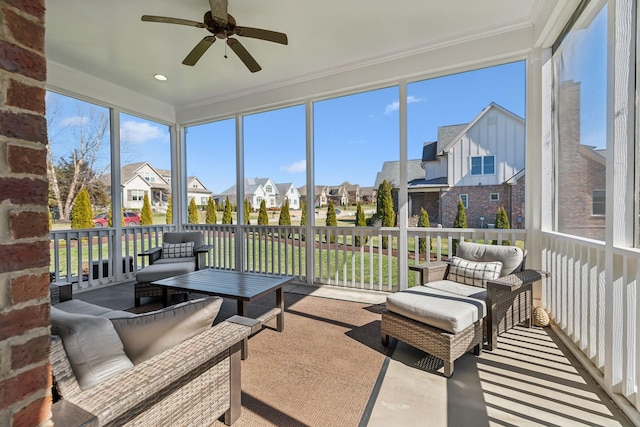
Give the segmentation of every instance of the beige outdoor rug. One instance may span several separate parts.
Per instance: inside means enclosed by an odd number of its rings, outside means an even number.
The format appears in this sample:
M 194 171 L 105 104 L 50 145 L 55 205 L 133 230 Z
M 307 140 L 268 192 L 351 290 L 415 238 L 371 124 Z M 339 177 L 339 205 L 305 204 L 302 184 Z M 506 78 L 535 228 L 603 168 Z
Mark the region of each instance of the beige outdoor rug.
M 285 293 L 285 332 L 275 332 L 275 320 L 249 340 L 249 356 L 242 364 L 242 415 L 234 426 L 358 426 L 374 388 L 386 354 L 380 343 L 380 318 L 381 306 Z M 262 303 L 272 307 L 273 303 L 267 296 Z
M 335 426 L 346 427 L 359 425 L 373 392 L 386 355 L 386 350 L 380 343 L 380 322 L 382 306 L 295 294 L 285 293 L 285 330 L 277 333 L 275 319 L 267 323 L 265 327 L 249 339 L 249 357 L 242 362 L 242 414 L 234 426 Z M 269 295 L 249 305 L 249 316 L 255 317 L 275 306 L 275 296 Z M 236 313 L 236 302 L 226 299 L 215 322 L 223 320 Z M 160 304 L 147 304 L 129 311 L 140 312 L 158 309 Z M 223 426 L 222 421 L 215 421 L 214 426 Z

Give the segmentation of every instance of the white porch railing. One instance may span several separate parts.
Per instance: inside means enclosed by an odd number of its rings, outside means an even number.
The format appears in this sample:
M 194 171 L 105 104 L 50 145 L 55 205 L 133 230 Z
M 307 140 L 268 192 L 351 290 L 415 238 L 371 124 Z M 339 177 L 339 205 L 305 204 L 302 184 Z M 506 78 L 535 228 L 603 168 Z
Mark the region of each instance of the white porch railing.
M 544 306 L 555 323 L 564 333 L 565 338 L 578 354 L 594 376 L 604 388 L 610 390 L 622 408 L 630 405 L 637 416 L 640 405 L 640 395 L 638 388 L 640 381 L 640 359 L 637 355 L 640 332 L 638 328 L 640 312 L 640 299 L 637 294 L 640 281 L 640 253 L 634 250 L 614 250 L 612 272 L 606 272 L 605 243 L 601 242 L 553 233 L 543 233 L 542 247 L 543 251 L 542 268 L 552 273 L 544 284 L 542 296 Z M 607 316 L 606 310 L 609 305 L 612 315 Z
M 314 227 L 312 237 L 307 239 L 305 226 L 273 226 L 202 224 L 186 224 L 182 229 L 203 231 L 206 244 L 213 246 L 207 256 L 207 265 L 214 268 L 237 269 L 238 256 L 242 258 L 244 271 L 270 274 L 295 276 L 301 281 L 307 281 L 308 253 L 312 249 L 314 261 L 312 282 L 352 288 L 393 292 L 399 290 L 398 255 L 398 240 L 400 233 L 399 228 L 353 227 Z M 112 228 L 55 231 L 51 233 L 52 257 L 51 268 L 53 280 L 74 283 L 74 291 L 134 279 L 136 270 L 145 266 L 146 258 L 137 256 L 140 252 L 162 244 L 162 233 L 175 229 L 172 225 L 126 227 L 122 229 L 120 247 L 116 246 L 116 230 Z M 469 240 L 479 242 L 495 241 L 501 244 L 505 239 L 524 247 L 526 232 L 522 230 L 420 228 L 409 228 L 407 232 L 408 250 L 406 255 L 409 265 L 446 259 L 456 240 Z M 120 250 L 124 267 L 118 272 L 115 260 L 116 247 Z M 420 249 L 420 238 L 430 242 L 429 257 Z M 408 275 L 408 287 L 416 284 L 419 277 L 414 273 Z M 235 238 L 238 228 L 242 231 L 241 239 Z

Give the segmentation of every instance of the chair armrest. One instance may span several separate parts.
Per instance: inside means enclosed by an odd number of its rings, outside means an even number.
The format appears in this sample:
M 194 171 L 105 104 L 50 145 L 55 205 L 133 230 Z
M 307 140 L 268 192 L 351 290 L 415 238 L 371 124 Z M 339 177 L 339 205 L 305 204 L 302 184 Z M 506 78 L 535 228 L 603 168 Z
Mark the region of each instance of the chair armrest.
M 543 271 L 533 270 L 523 270 L 521 271 L 512 273 L 506 276 L 496 279 L 487 281 L 487 288 L 492 287 L 507 289 L 513 291 L 525 285 L 531 284 L 546 277 L 548 273 Z
M 146 251 L 138 253 L 138 256 L 144 256 L 148 257 L 149 264 L 153 264 L 156 260 L 160 259 L 162 252 L 162 248 L 160 247 L 155 247 Z
M 214 246 L 210 245 L 204 244 L 206 245 L 202 245 L 199 247 L 194 249 L 194 253 L 196 254 L 201 253 L 205 253 L 212 249 L 213 247 Z
M 69 398 L 72 403 L 98 417 L 101 426 L 117 419 L 122 414 L 139 409 L 140 404 L 150 397 L 171 387 L 176 383 L 182 386 L 180 380 L 187 374 L 201 369 L 211 360 L 217 359 L 221 361 L 238 352 L 237 362 L 241 361 L 239 355 L 242 340 L 250 335 L 252 327 L 224 321 L 180 344 L 102 382 L 94 387 Z M 222 376 L 228 377 L 229 373 L 221 372 Z M 227 366 L 226 371 L 236 368 Z M 231 362 L 235 363 L 233 357 Z
M 420 285 L 439 280 L 443 280 L 447 274 L 449 263 L 445 261 L 436 261 L 428 264 L 424 264 L 410 265 L 408 270 L 416 271 L 420 273 Z

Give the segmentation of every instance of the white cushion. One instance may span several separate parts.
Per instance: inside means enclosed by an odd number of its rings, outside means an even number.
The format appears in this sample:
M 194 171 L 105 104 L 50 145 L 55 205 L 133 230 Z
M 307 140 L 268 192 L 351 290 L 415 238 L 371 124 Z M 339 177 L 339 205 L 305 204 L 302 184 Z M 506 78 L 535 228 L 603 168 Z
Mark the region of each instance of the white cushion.
M 481 287 L 486 287 L 486 280 L 494 280 L 500 277 L 502 267 L 502 263 L 498 261 L 488 262 L 480 262 L 470 261 L 454 256 L 451 260 L 448 272 L 447 279 L 459 283 Z
M 448 292 L 424 286 L 417 286 L 387 296 L 386 303 L 386 309 L 406 317 L 452 333 L 458 333 L 486 316 L 486 306 L 484 300 L 452 294 Z
M 136 274 L 136 281 L 139 283 L 148 283 L 163 279 L 180 275 L 195 271 L 195 262 L 193 258 L 187 262 L 175 262 L 163 263 L 159 260 L 152 264 L 140 270 Z
M 162 249 L 162 253 L 161 258 L 180 258 L 189 257 L 194 255 L 194 241 L 182 243 L 163 243 Z
M 124 346 L 124 351 L 136 365 L 143 361 L 172 347 L 210 328 L 219 311 L 223 299 L 219 297 L 209 297 L 189 301 L 163 309 L 131 317 L 110 319 Z
M 485 288 L 473 286 L 447 280 L 439 280 L 426 283 L 423 286 L 451 293 L 457 295 L 475 298 L 477 299 L 486 300 L 487 292 Z
M 51 310 L 51 333 L 60 336 L 72 369 L 81 389 L 85 390 L 90 388 L 118 373 L 133 367 L 131 360 L 125 354 L 122 343 L 111 322 L 106 318 L 97 316 L 65 312 L 52 305 Z

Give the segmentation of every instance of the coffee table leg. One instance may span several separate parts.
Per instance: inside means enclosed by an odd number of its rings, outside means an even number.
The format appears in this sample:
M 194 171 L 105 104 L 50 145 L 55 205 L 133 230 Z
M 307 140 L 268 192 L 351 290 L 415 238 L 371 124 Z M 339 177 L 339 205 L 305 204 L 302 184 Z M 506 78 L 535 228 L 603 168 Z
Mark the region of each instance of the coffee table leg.
M 238 315 L 247 317 L 248 312 L 248 301 L 237 300 L 237 309 Z M 241 354 L 241 359 L 244 360 L 248 357 L 248 338 L 245 338 L 242 343 Z
M 277 316 L 277 331 L 281 333 L 284 329 L 284 310 L 285 312 L 283 293 L 283 287 L 281 287 L 276 290 L 276 307 L 280 308 L 280 312 Z
M 165 287 L 163 287 L 163 307 L 168 307 L 170 304 L 171 306 L 171 298 L 169 290 L 169 288 Z

